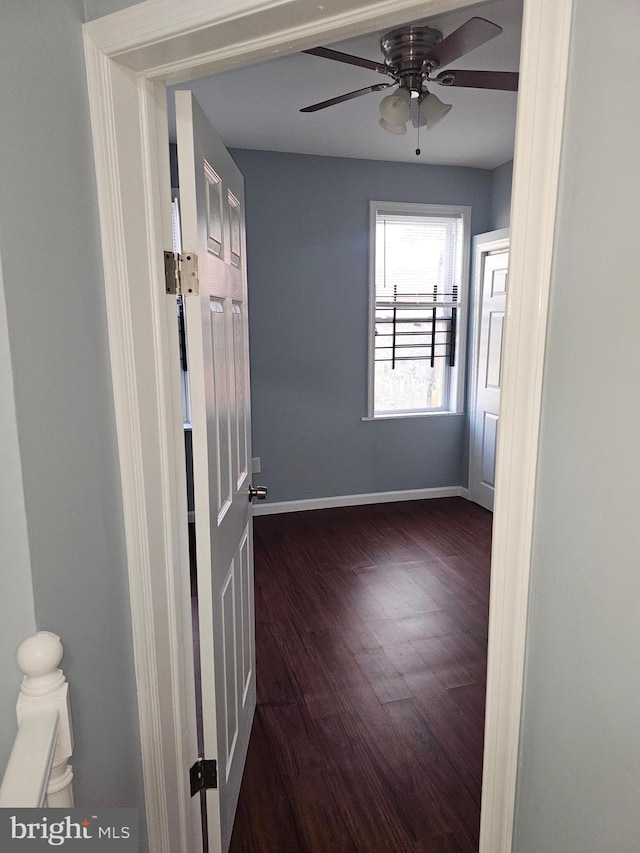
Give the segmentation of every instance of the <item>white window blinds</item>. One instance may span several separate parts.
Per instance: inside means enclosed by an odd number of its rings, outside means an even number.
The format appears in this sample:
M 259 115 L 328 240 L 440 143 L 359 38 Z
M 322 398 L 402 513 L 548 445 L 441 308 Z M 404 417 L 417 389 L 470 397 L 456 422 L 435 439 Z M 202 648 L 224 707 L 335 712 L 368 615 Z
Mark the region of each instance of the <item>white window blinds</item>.
M 379 210 L 376 215 L 376 240 L 375 273 L 376 301 L 403 303 L 410 302 L 443 305 L 457 304 L 458 299 L 458 282 L 462 248 L 463 223 L 461 215 L 433 216 L 387 213 Z

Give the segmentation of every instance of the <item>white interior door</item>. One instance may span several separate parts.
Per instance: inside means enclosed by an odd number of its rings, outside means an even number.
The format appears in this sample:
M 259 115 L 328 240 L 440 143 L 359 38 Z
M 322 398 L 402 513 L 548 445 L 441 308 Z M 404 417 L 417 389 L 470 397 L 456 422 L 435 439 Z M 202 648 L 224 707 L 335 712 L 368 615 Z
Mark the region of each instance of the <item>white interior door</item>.
M 255 706 L 255 674 L 253 560 L 249 490 L 250 430 L 247 301 L 243 181 L 241 174 L 189 91 L 176 92 L 176 116 L 183 252 L 198 251 L 199 295 L 185 297 L 191 400 L 200 653 L 205 758 L 218 761 L 218 789 L 206 791 L 209 853 L 228 850 Z
M 499 248 L 491 249 L 489 244 L 481 246 L 476 263 L 480 293 L 477 301 L 479 317 L 477 338 L 478 343 L 474 373 L 474 399 L 472 403 L 469 492 L 471 500 L 493 511 L 495 483 L 495 466 L 499 419 L 503 344 L 508 270 L 509 251 L 505 241 L 500 241 Z

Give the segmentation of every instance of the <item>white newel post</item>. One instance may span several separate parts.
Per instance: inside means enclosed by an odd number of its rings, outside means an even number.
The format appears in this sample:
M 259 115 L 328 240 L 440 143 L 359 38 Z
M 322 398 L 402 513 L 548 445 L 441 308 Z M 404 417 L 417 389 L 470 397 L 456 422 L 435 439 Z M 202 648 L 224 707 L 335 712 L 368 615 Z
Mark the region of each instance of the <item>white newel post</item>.
M 63 648 L 58 636 L 50 632 L 43 631 L 24 641 L 19 647 L 17 653 L 18 664 L 25 676 L 21 685 L 17 706 L 18 726 L 23 721 L 24 717 L 40 710 L 53 708 L 58 711 L 59 717 L 57 736 L 51 772 L 47 790 L 46 807 L 73 807 L 73 794 L 72 787 L 73 773 L 69 761 L 72 755 L 74 746 L 68 687 L 68 683 L 62 670 L 58 668 L 63 656 Z

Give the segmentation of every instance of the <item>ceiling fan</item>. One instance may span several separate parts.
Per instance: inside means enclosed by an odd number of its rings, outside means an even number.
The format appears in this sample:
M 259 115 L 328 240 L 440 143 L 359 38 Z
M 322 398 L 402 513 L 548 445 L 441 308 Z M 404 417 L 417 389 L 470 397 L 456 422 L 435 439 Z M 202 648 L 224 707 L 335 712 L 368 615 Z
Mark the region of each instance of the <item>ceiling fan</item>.
M 390 31 L 381 38 L 380 45 L 385 61 L 379 62 L 355 56 L 324 47 L 317 47 L 302 52 L 376 71 L 391 78 L 391 82 L 381 82 L 312 105 L 299 110 L 304 113 L 314 112 L 371 92 L 381 91 L 397 84 L 398 88 L 380 103 L 380 124 L 385 130 L 397 134 L 406 134 L 406 125 L 410 118 L 414 127 L 431 129 L 450 111 L 451 105 L 445 104 L 427 88 L 427 83 L 447 87 L 462 87 L 514 91 L 518 90 L 518 72 L 510 72 L 462 70 L 456 69 L 437 71 L 502 33 L 502 27 L 483 18 L 473 17 L 444 39 L 440 30 L 424 25 L 406 25 Z

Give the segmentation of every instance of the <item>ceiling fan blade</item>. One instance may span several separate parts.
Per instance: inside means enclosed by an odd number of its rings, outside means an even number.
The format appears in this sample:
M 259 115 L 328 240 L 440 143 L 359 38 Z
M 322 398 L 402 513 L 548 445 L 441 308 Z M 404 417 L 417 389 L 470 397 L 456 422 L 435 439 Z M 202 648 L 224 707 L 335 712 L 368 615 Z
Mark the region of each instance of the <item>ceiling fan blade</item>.
M 519 74 L 515 72 L 481 71 L 473 71 L 453 69 L 449 71 L 440 72 L 433 80 L 443 86 L 477 88 L 510 91 L 518 91 Z
M 317 111 L 342 102 L 352 99 L 371 92 L 380 91 L 395 84 L 391 82 L 389 83 L 381 83 L 370 86 L 333 98 L 312 105 L 301 109 L 300 112 L 307 113 Z
M 392 69 L 384 64 L 355 56 L 324 47 L 318 47 L 303 51 L 301 52 L 365 68 L 383 73 L 389 73 Z
M 503 28 L 483 18 L 475 17 L 468 21 L 438 43 L 427 53 L 426 58 L 437 62 L 439 66 L 444 66 L 463 56 L 501 33 Z

